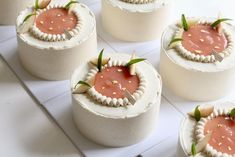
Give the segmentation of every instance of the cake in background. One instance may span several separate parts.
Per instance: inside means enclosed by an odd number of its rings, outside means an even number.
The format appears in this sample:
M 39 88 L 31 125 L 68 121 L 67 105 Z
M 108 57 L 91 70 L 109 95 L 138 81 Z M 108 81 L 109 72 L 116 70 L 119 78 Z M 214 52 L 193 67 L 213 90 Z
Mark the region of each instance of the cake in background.
M 189 157 L 187 156 L 196 157 L 235 157 L 235 107 L 234 109 L 235 104 L 227 102 L 226 103 L 222 103 L 215 106 L 198 106 L 191 112 L 189 112 L 187 117 L 183 120 L 180 127 L 179 140 L 179 144 L 178 148 L 177 157 Z
M 172 5 L 173 1 L 171 0 L 102 0 L 102 8 L 101 12 L 103 28 L 113 36 L 118 39 L 126 41 L 147 41 L 156 39 L 160 39 L 163 29 L 168 25 L 171 18 Z
M 162 36 L 160 64 L 160 72 L 165 86 L 176 94 L 186 99 L 200 101 L 216 100 L 217 99 L 227 95 L 234 89 L 235 69 L 235 49 L 234 45 L 235 37 L 235 28 L 226 22 L 231 19 L 223 18 L 186 18 L 183 14 L 180 22 L 178 21 L 167 28 Z
M 22 11 L 18 16 L 16 25 L 19 56 L 22 64 L 26 70 L 35 76 L 48 80 L 58 80 L 69 79 L 72 73 L 77 66 L 95 56 L 96 56 L 97 46 L 96 21 L 94 15 L 87 6 L 77 1 L 68 1 L 64 4 L 57 1 L 51 5 L 50 0 L 36 0 L 35 5 Z
M 34 0 L 1 0 L 0 3 L 0 25 L 15 25 L 15 21 L 20 11 L 21 11 L 28 6 L 32 6 L 34 4 Z

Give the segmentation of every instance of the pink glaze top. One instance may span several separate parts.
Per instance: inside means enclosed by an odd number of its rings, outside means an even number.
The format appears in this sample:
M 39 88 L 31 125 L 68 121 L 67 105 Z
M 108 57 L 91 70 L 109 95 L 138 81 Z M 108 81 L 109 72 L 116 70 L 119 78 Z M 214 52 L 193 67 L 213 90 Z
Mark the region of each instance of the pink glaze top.
M 209 25 L 194 25 L 190 27 L 188 31 L 184 31 L 183 34 L 183 39 L 182 44 L 184 48 L 193 53 L 196 54 L 205 55 L 203 56 L 211 55 L 213 48 L 216 52 L 220 52 L 224 50 L 227 46 L 227 40 L 224 34 L 224 33 L 219 34 L 218 32 Z
M 68 30 L 68 31 L 73 29 L 76 27 L 77 23 L 78 20 L 76 15 L 73 13 L 68 14 L 68 10 L 67 10 L 63 8 L 52 8 L 40 14 L 36 19 L 36 25 L 39 30 L 44 33 L 51 34 L 63 34 L 64 32 L 64 30 Z
M 136 91 L 139 85 L 140 81 L 138 77 L 139 76 L 131 76 L 127 67 L 121 66 L 115 66 L 113 67 L 109 67 L 102 70 L 102 72 L 97 73 L 95 77 L 95 81 L 94 85 L 96 90 L 97 91 L 103 95 L 108 97 L 115 98 L 124 98 L 124 92 L 126 89 L 132 94 Z
M 215 149 L 220 152 L 225 153 L 232 155 L 234 155 L 235 153 L 235 122 L 233 121 L 228 117 L 223 116 L 219 116 L 207 122 L 207 123 L 204 130 L 204 134 L 207 134 L 208 132 L 212 132 L 212 137 L 209 142 L 210 145 Z

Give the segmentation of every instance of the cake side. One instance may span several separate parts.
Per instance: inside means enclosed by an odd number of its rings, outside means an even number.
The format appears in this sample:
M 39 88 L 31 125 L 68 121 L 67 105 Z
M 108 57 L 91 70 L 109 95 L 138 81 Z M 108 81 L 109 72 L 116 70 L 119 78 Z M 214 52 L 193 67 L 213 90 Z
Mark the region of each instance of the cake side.
M 118 8 L 124 11 L 132 12 L 133 13 L 148 13 L 163 7 L 163 6 L 168 5 L 173 2 L 171 1 L 173 0 L 143 0 L 145 1 L 139 0 L 108 0 L 104 0 L 115 8 L 117 7 Z
M 103 27 L 113 36 L 119 39 L 126 41 L 146 41 L 155 39 L 160 38 L 162 32 L 169 22 L 169 18 L 171 14 L 172 6 L 171 2 L 167 2 L 157 1 L 153 3 L 143 4 L 131 4 L 117 0 L 111 1 L 113 0 L 102 0 L 102 9 L 101 14 Z M 125 34 L 129 34 L 128 36 Z
M 20 46 L 18 47 L 19 55 L 21 62 L 21 63 L 26 70 L 33 75 L 43 79 L 50 80 L 63 80 L 67 79 L 71 76 L 73 72 L 76 67 L 92 58 L 92 57 L 96 55 L 97 47 L 97 43 L 96 32 L 94 32 L 90 38 L 85 42 L 73 48 L 71 48 L 63 50 L 55 50 L 51 49 L 47 50 L 42 49 L 38 49 L 26 44 L 21 39 L 17 37 L 18 43 Z
M 135 144 L 139 142 L 148 136 L 155 128 L 156 124 L 159 114 L 159 109 L 160 99 L 154 103 L 150 109 L 143 113 L 137 116 L 129 118 L 111 118 L 102 116 L 98 116 L 81 106 L 77 101 L 72 98 L 73 106 L 73 117 L 77 127 L 80 132 L 86 137 L 90 140 L 94 142 L 105 146 L 114 147 L 121 147 L 130 145 Z M 85 121 L 81 120 L 85 118 Z

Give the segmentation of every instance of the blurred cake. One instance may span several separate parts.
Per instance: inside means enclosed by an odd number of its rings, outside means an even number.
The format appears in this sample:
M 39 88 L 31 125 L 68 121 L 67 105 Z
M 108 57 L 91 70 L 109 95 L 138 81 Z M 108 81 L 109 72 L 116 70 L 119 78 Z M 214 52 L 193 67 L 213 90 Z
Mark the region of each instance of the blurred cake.
M 178 157 L 186 157 L 190 156 L 201 157 L 235 157 L 235 108 L 230 108 L 227 106 L 235 106 L 234 104 L 228 103 L 221 103 L 218 107 L 210 106 L 199 107 L 195 108 L 193 112 L 189 113 L 189 114 L 183 121 L 180 128 L 179 141 L 179 146 L 177 154 Z
M 0 3 L 0 25 L 15 25 L 15 21 L 20 11 L 21 11 L 28 6 L 32 5 L 34 4 L 34 0 L 1 0 Z
M 113 36 L 121 40 L 128 41 L 147 41 L 156 39 L 160 39 L 162 31 L 168 24 L 170 19 L 172 7 L 171 0 L 102 0 L 102 11 L 101 11 L 103 27 Z

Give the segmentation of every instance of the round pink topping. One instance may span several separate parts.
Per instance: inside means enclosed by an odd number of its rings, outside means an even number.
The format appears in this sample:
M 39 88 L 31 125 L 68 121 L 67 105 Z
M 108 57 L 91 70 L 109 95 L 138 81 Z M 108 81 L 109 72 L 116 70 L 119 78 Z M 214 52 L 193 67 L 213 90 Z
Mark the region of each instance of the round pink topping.
M 97 91 L 103 95 L 108 97 L 115 98 L 124 98 L 124 92 L 126 89 L 132 94 L 136 91 L 139 85 L 140 80 L 139 80 L 138 76 L 131 76 L 127 67 L 121 66 L 115 66 L 113 67 L 109 67 L 102 70 L 102 72 L 97 73 L 95 77 L 95 86 L 94 84 L 96 91 Z
M 183 38 L 182 44 L 184 48 L 191 52 L 195 54 L 204 55 L 204 56 L 211 55 L 213 49 L 217 52 L 222 52 L 227 46 L 227 40 L 224 34 L 224 33 L 219 34 L 218 32 L 209 25 L 194 25 L 190 27 L 188 31 L 184 31 L 183 35 L 182 39 Z
M 68 14 L 68 10 L 67 10 L 63 8 L 52 8 L 40 14 L 36 19 L 36 25 L 39 30 L 44 33 L 51 34 L 63 34 L 64 32 L 64 30 L 68 30 L 68 31 L 73 29 L 76 27 L 77 23 L 78 20 L 76 15 L 74 13 Z
M 234 155 L 235 153 L 235 122 L 230 119 L 229 117 L 223 116 L 219 116 L 207 122 L 207 123 L 204 130 L 204 134 L 207 134 L 208 132 L 212 132 L 212 137 L 209 143 L 213 148 L 220 152 L 229 154 Z

